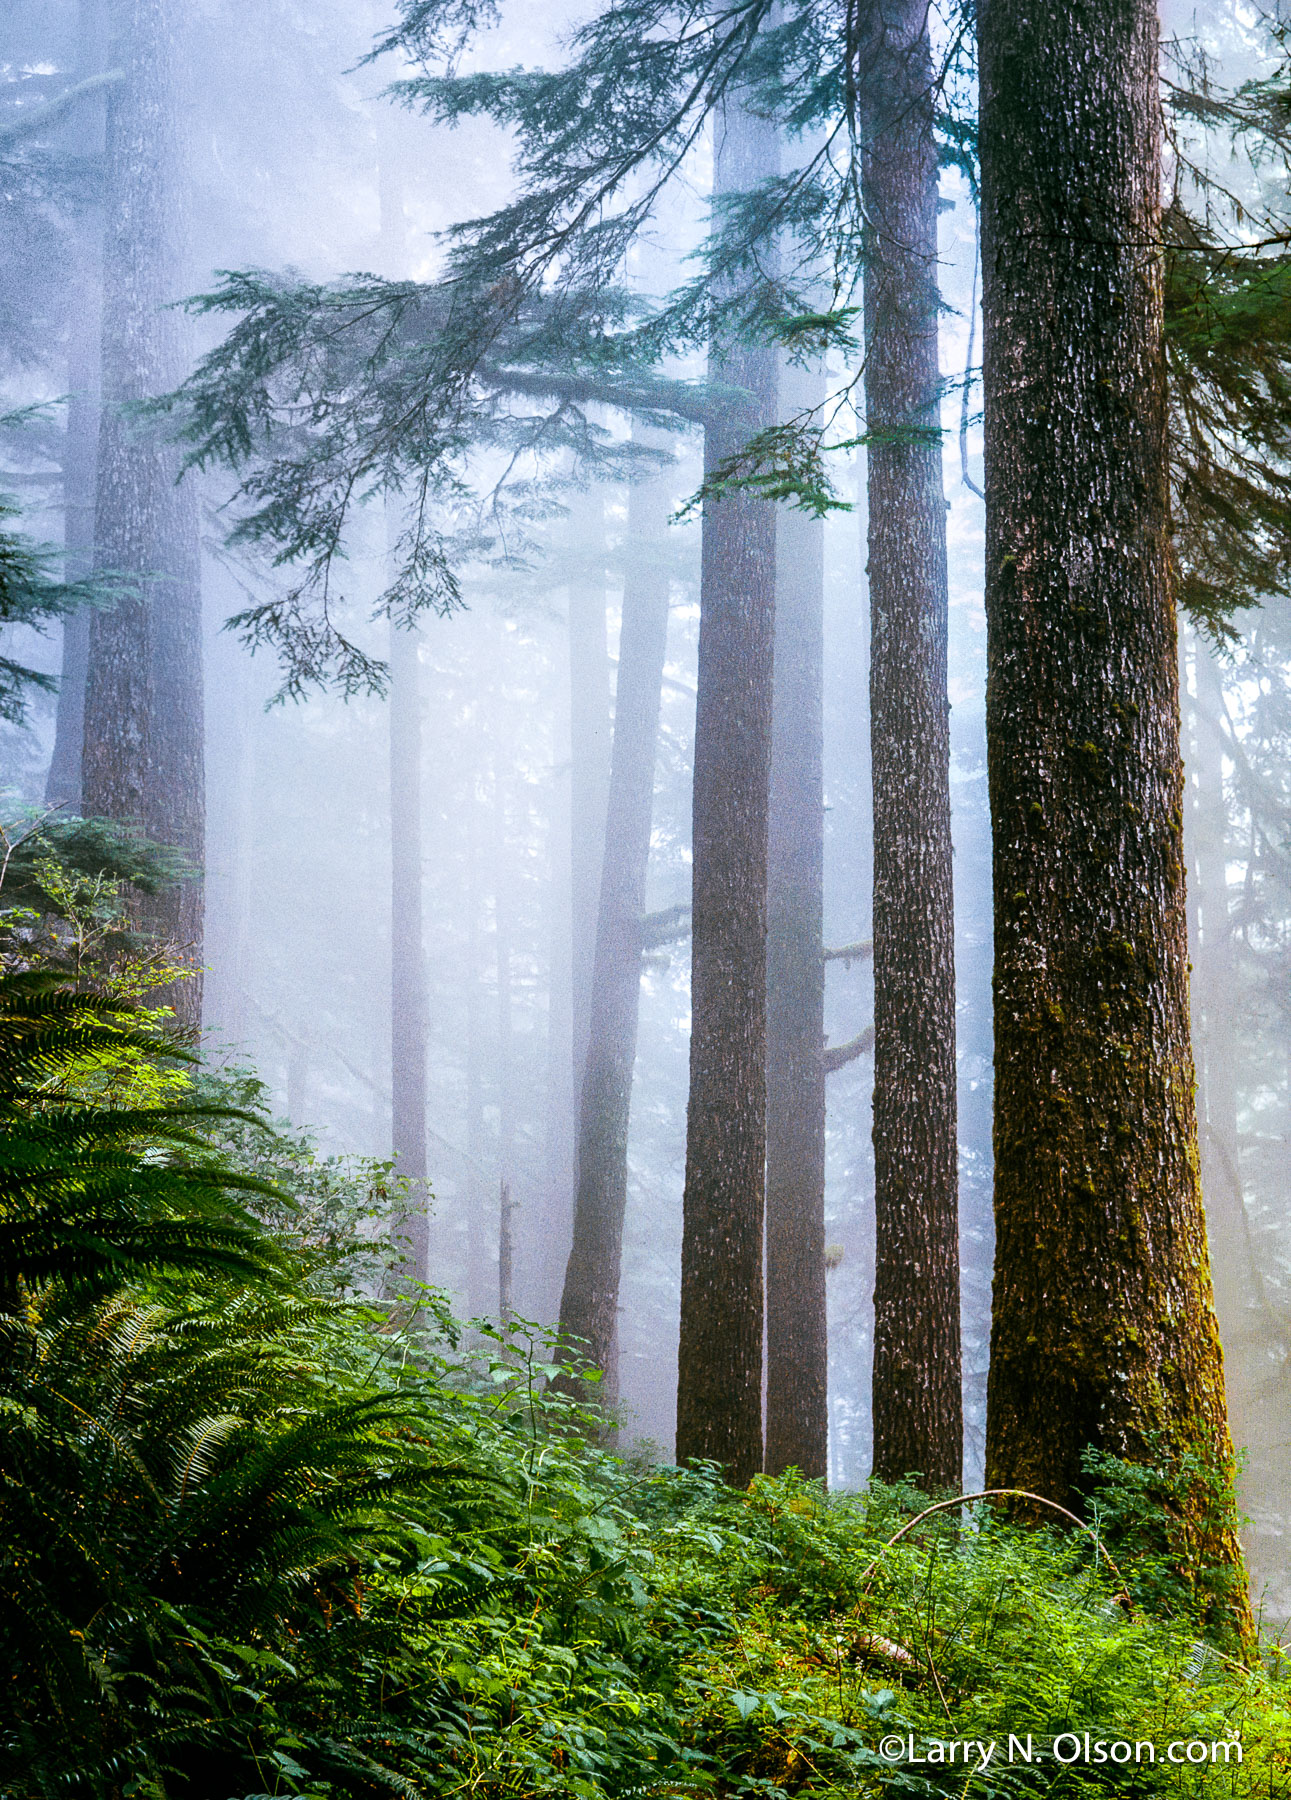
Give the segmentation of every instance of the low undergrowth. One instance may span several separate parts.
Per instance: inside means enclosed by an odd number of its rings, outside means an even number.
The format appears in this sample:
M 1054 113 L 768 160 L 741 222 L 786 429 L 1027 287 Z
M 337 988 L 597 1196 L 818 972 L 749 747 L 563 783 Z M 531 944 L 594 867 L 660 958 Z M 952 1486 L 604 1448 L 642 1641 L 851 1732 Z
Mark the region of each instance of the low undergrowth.
M 343 1800 L 643 1795 L 953 1797 L 1091 1792 L 1266 1797 L 1291 1792 L 1291 1716 L 1280 1650 L 1247 1668 L 1198 1640 L 1198 1584 L 1166 1578 L 1176 1536 L 1150 1530 L 1154 1487 L 1102 1466 L 1122 1574 L 1096 1534 L 1028 1529 L 977 1505 L 933 1514 L 896 1538 L 925 1503 L 912 1488 L 833 1496 L 792 1475 L 733 1492 L 710 1470 L 655 1468 L 606 1452 L 572 1402 L 546 1389 L 556 1367 L 541 1331 L 462 1335 L 432 1290 L 380 1302 L 354 1291 L 372 1273 L 371 1183 L 313 1163 L 307 1149 L 258 1122 L 254 1089 L 192 1072 L 148 1015 L 49 973 L 0 976 L 0 1792 L 9 1800 Z

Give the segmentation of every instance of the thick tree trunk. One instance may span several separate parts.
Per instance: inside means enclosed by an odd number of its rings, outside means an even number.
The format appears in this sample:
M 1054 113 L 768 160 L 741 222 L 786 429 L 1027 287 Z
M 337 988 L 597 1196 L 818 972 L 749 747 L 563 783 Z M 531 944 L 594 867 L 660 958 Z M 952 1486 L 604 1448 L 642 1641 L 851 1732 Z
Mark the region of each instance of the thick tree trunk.
M 199 549 L 196 493 L 190 480 L 177 486 L 178 454 L 124 410 L 176 385 L 184 373 L 179 321 L 167 307 L 182 290 L 179 227 L 182 161 L 172 58 L 176 22 L 172 0 L 115 0 L 113 57 L 126 74 L 109 98 L 106 147 L 101 430 L 99 445 L 95 537 L 97 566 L 135 578 L 138 592 L 92 617 L 86 693 L 82 804 L 86 812 L 138 824 L 154 839 L 181 847 L 199 865 L 204 851 L 203 726 Z M 152 928 L 199 962 L 202 942 L 202 887 L 192 879 L 149 906 Z M 167 996 L 190 1026 L 200 1022 L 201 979 L 179 983 Z
M 651 831 L 661 689 L 668 626 L 669 578 L 662 551 L 671 491 L 666 478 L 635 483 L 628 501 L 628 561 L 625 575 L 609 793 L 591 995 L 588 1047 L 580 1108 L 573 1240 L 561 1300 L 560 1329 L 586 1342 L 580 1352 L 605 1374 L 596 1396 L 609 1405 L 619 1397 L 617 1313 L 627 1184 L 628 1132 L 639 1013 L 643 917 Z
M 823 634 L 824 524 L 790 508 L 777 518 L 773 735 L 768 861 L 766 1295 L 766 1469 L 775 1475 L 794 1465 L 810 1477 L 827 1475 L 828 1381 L 824 1199 L 825 1183 L 825 1119 L 823 901 Z M 780 413 L 788 418 L 824 400 L 823 375 L 785 363 L 780 372 Z
M 1162 305 L 1157 20 L 1153 0 L 981 1 L 979 10 L 987 510 L 988 746 L 994 846 L 996 1258 L 987 1430 L 987 1479 L 1077 1506 L 1087 1445 L 1132 1459 L 1195 1452 L 1226 1466 L 1231 1452 L 1198 1175 L 1188 1000 L 1176 626 L 1169 569 Z M 1235 1533 L 1194 1518 L 1202 1559 L 1241 1570 Z M 1248 1630 L 1243 1596 L 1234 1588 L 1232 1620 Z
M 741 1486 L 762 1467 L 763 1217 L 766 1141 L 766 891 L 775 593 L 775 512 L 773 503 L 743 493 L 708 502 L 704 508 L 693 805 L 692 1034 L 682 1253 L 676 1456 L 713 1459 Z M 772 347 L 716 348 L 710 361 L 713 378 L 750 396 L 706 430 L 705 463 L 710 471 L 776 418 L 777 358 Z M 776 129 L 730 103 L 716 119 L 715 194 L 749 190 L 776 171 Z
M 926 0 L 871 0 L 860 55 L 863 144 L 862 182 L 866 219 L 864 292 L 874 856 L 873 926 L 875 1017 L 873 1128 L 875 1155 L 876 1257 L 873 1383 L 874 1474 L 891 1481 L 918 1472 L 932 1489 L 958 1484 L 962 1465 L 953 890 L 950 825 L 946 535 L 939 410 L 937 247 L 938 173 Z
M 418 634 L 391 626 L 389 651 L 390 675 L 389 712 L 391 863 L 391 1141 L 397 1175 L 408 1181 L 408 1207 L 396 1223 L 396 1234 L 408 1243 L 411 1274 L 418 1280 L 428 1279 L 429 1241 L 426 1140 L 428 1007 L 423 936 L 421 788 L 421 690 Z

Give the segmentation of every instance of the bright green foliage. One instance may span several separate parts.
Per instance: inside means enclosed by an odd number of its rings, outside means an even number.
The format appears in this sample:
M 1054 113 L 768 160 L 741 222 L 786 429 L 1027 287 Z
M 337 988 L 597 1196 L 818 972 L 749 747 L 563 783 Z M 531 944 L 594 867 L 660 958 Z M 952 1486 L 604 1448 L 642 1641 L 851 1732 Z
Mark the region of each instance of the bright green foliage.
M 214 1109 L 200 1105 L 108 1105 L 92 1096 L 96 1066 L 116 1066 L 124 1053 L 138 1062 L 176 1054 L 173 1046 L 133 1016 L 126 1003 L 73 988 L 57 975 L 32 971 L 0 977 L 0 1308 L 20 1317 L 27 1289 L 57 1278 L 79 1293 L 112 1291 L 126 1274 L 161 1269 L 207 1275 L 268 1276 L 280 1260 L 273 1244 L 236 1205 L 233 1196 L 262 1190 L 266 1185 L 211 1159 L 193 1126 Z
M 363 1272 L 362 1235 L 381 1171 L 319 1171 L 299 1138 L 255 1124 L 259 1093 L 250 1077 L 194 1074 L 185 1106 L 118 1107 L 93 1098 L 93 1057 L 172 1062 L 170 1043 L 120 999 L 86 996 L 46 973 L 0 979 L 0 1793 L 11 1800 L 377 1800 L 378 1796 L 856 1795 L 1074 1794 L 1131 1783 L 1135 1794 L 1266 1796 L 1291 1792 L 1291 1735 L 1278 1656 L 1252 1672 L 1198 1647 L 1192 1619 L 1204 1603 L 1156 1494 L 1122 1465 L 1100 1467 L 1099 1511 L 1155 1616 L 1127 1610 L 1105 1556 L 1086 1536 L 1047 1535 L 977 1514 L 943 1513 L 889 1542 L 920 1499 L 911 1490 L 829 1498 L 792 1475 L 733 1493 L 711 1472 L 641 1467 L 597 1447 L 592 1421 L 547 1386 L 559 1369 L 543 1333 L 520 1325 L 504 1340 L 486 1327 L 468 1351 L 432 1291 L 395 1305 L 335 1298 Z M 1062 1769 L 1051 1754 L 1056 1733 L 1167 1743 L 1243 1735 L 1243 1764 Z M 943 1739 L 998 1739 L 989 1778 L 931 1760 Z M 304 1189 L 318 1217 L 304 1230 L 269 1175 Z M 1004 1762 L 1008 1733 L 1034 1740 L 1035 1763 Z

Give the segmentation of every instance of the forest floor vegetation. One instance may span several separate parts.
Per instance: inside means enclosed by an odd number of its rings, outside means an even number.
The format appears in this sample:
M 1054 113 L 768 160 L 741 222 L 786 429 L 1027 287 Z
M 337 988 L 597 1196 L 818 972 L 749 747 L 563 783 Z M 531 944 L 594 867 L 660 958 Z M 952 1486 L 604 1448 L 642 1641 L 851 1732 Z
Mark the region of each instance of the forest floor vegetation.
M 21 906 L 4 921 L 0 1011 L 0 1792 L 9 1800 L 358 1800 L 397 1796 L 884 1795 L 896 1800 L 1095 1791 L 1253 1797 L 1291 1793 L 1291 1683 L 1276 1642 L 1247 1664 L 1205 1638 L 1216 1597 L 1173 1526 L 1168 1483 L 1126 1464 L 1091 1467 L 1090 1531 L 1036 1530 L 977 1505 L 946 1510 L 899 1534 L 927 1502 L 913 1485 L 834 1495 L 792 1473 L 731 1490 L 711 1467 L 667 1468 L 604 1448 L 598 1418 L 548 1386 L 558 1371 L 553 1342 L 537 1327 L 459 1326 L 434 1288 L 400 1290 L 385 1231 L 402 1204 L 390 1166 L 318 1157 L 306 1135 L 272 1123 L 253 1075 L 204 1067 L 107 964 L 66 966 L 75 926 L 37 928 Z

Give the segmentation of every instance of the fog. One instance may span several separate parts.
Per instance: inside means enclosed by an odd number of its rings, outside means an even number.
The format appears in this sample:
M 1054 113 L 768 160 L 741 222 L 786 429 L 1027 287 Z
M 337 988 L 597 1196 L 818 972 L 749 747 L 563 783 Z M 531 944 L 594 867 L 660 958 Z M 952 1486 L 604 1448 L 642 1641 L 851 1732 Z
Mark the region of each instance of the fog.
M 647 561 L 665 574 L 669 602 L 644 911 L 673 920 L 642 960 L 619 1310 L 621 1439 L 673 1451 L 689 1040 L 690 817 L 701 550 L 698 514 L 681 510 L 703 478 L 701 432 L 685 423 L 650 440 L 667 445 L 662 527 L 633 535 L 622 463 L 599 481 L 565 452 L 532 471 L 533 505 L 460 566 L 463 605 L 400 632 L 373 610 L 387 585 L 404 502 L 376 492 L 355 507 L 334 579 L 333 624 L 366 655 L 392 663 L 391 692 L 287 696 L 272 645 L 253 650 L 224 622 L 289 585 L 256 547 L 227 541 L 240 507 L 229 471 L 214 467 L 186 475 L 200 510 L 206 764 L 202 1029 L 208 1056 L 258 1072 L 275 1113 L 310 1131 L 321 1155 L 376 1160 L 426 1183 L 425 1273 L 462 1315 L 555 1321 L 568 1254 L 625 588 Z M 1193 1002 L 1204 1181 L 1255 1591 L 1280 1618 L 1291 1606 L 1286 1494 L 1291 1491 L 1291 1116 L 1291 602 L 1281 595 L 1238 617 L 1235 642 L 1222 651 L 1189 628 L 1182 649 Z M 362 60 L 391 17 L 382 0 L 191 0 L 168 10 L 179 139 L 170 200 L 179 251 L 170 300 L 209 290 L 228 269 L 292 270 L 319 284 L 356 271 L 427 283 L 445 270 L 444 230 L 499 206 L 510 190 L 508 133 L 480 118 L 439 125 L 382 96 L 399 62 Z M 980 399 L 963 381 L 979 355 L 975 211 L 967 179 L 944 171 L 940 230 L 947 526 L 966 1488 L 981 1485 L 992 1256 L 990 831 L 985 766 Z M 7 149 L 29 163 L 0 196 L 0 365 L 7 411 L 43 404 L 38 418 L 4 425 L 0 488 L 19 497 L 25 531 L 56 545 L 88 542 L 73 477 L 77 407 L 89 408 L 104 217 L 97 169 L 106 102 L 97 94 Z M 836 450 L 830 472 L 848 506 L 824 520 L 824 943 L 828 950 L 870 939 L 872 891 L 864 449 Z M 857 1486 L 869 1475 L 873 1248 L 872 1057 L 863 1052 L 826 1078 L 830 1485 Z M 114 62 L 98 0 L 21 0 L 0 18 L 0 126 Z M 653 297 L 676 285 L 703 236 L 713 150 L 697 144 L 628 265 L 632 291 Z M 0 726 L 0 780 L 9 817 L 46 805 L 59 718 L 56 696 L 40 693 L 23 721 Z M 464 72 L 549 59 L 578 9 L 509 3 L 461 64 Z M 826 1042 L 847 1045 L 873 1021 L 872 967 L 860 952 L 826 961 Z M 1198 28 L 1234 77 L 1259 54 L 1251 22 L 1227 14 Z M 232 318 L 174 314 L 187 368 L 218 342 Z M 4 651 L 57 675 L 61 638 L 17 628 Z M 80 159 L 78 181 L 59 189 L 30 175 L 42 155 Z M 606 446 L 630 444 L 628 413 L 600 404 L 590 415 Z M 496 445 L 471 465 L 481 492 L 499 477 Z M 399 1077 L 424 1053 L 424 1105 L 415 1083 L 395 1105 Z M 840 391 L 859 366 L 833 351 L 826 379 Z M 408 1104 L 424 1118 L 424 1145 L 407 1137 Z M 510 1282 L 498 1262 L 509 1229 Z

